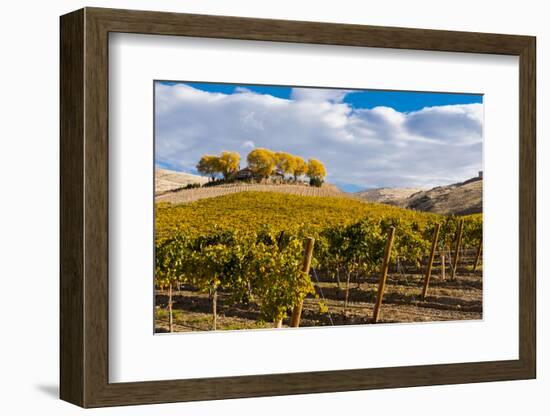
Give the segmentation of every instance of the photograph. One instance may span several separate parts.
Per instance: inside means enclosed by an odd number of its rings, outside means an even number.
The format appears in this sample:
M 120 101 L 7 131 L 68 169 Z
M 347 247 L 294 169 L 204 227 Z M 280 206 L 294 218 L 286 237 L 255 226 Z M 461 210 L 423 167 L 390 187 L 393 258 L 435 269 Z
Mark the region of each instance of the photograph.
M 442 92 L 223 83 L 171 80 L 154 80 L 154 333 L 238 330 L 278 330 L 285 328 L 483 320 L 483 94 L 472 92 Z

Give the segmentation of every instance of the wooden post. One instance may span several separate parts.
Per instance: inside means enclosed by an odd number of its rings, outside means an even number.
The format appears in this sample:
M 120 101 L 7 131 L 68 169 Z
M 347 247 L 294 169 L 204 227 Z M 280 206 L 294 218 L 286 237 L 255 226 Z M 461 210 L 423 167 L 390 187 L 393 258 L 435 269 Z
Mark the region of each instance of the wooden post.
M 374 307 L 373 316 L 373 322 L 375 323 L 378 321 L 383 298 L 388 271 L 390 260 L 392 247 L 395 234 L 395 227 L 392 227 L 389 229 L 387 241 L 385 249 L 384 257 L 378 289 L 377 295 L 377 299 Z
M 314 247 L 315 239 L 309 236 L 306 241 L 306 246 L 303 260 L 302 271 L 308 275 L 310 270 Z M 303 299 L 294 307 L 292 315 L 290 326 L 293 327 L 299 327 L 303 305 Z
M 460 220 L 459 227 L 457 231 L 456 242 L 455 250 L 453 260 L 451 272 L 451 279 L 454 280 L 458 263 L 459 257 L 460 246 L 461 244 L 464 224 L 464 220 Z
M 433 262 L 438 241 L 440 229 L 440 225 L 438 222 L 435 226 L 432 242 L 431 250 L 427 266 L 426 271 L 423 288 L 421 298 L 424 301 L 426 297 L 431 276 L 432 269 L 433 265 Z
M 213 330 L 217 330 L 217 288 L 214 288 L 212 294 L 212 311 L 213 315 L 212 320 L 212 328 Z
M 172 306 L 173 302 L 172 297 L 172 284 L 170 281 L 169 286 L 168 306 L 169 320 L 169 332 L 172 333 L 173 331 L 173 310 Z
M 348 270 L 347 272 L 346 289 L 345 293 L 344 308 L 344 314 L 345 314 L 347 309 L 349 297 L 349 293 L 350 281 L 351 274 Z
M 482 250 L 483 242 L 481 238 L 480 241 L 476 254 L 475 260 L 472 271 L 476 271 L 478 265 Z
M 440 252 L 441 258 L 441 280 L 443 280 L 443 282 L 446 278 L 445 274 L 446 270 L 446 266 L 445 262 L 446 262 L 444 249 Z

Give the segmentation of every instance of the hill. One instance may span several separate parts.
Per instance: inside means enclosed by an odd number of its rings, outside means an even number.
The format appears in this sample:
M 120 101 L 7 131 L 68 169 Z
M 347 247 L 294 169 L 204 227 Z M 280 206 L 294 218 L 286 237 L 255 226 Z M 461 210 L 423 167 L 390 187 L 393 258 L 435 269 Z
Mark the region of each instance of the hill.
M 155 195 L 159 195 L 179 189 L 191 184 L 203 184 L 209 181 L 204 177 L 196 175 L 159 168 L 155 168 Z
M 428 190 L 424 190 L 411 188 L 383 188 L 359 192 L 355 194 L 362 199 L 371 202 L 378 202 L 410 209 L 441 214 L 447 214 L 464 215 L 478 213 L 482 213 L 482 186 L 483 182 L 481 178 L 476 177 L 463 182 L 453 184 L 444 186 L 439 186 Z
M 464 182 L 444 186 L 436 187 L 427 191 L 422 191 L 414 194 L 409 197 L 403 207 L 423 211 L 445 214 L 468 215 L 482 212 L 482 204 L 483 182 L 481 178 L 473 178 Z
M 412 220 L 422 223 L 439 216 L 376 203 L 367 203 L 358 199 L 326 196 L 308 196 L 276 192 L 245 191 L 213 198 L 207 198 L 184 204 L 171 204 L 161 203 L 156 206 L 156 225 L 157 237 L 169 235 L 177 230 L 185 230 L 191 234 L 197 232 L 206 233 L 214 229 L 256 230 L 268 225 L 279 230 L 288 230 L 305 229 L 313 232 L 332 225 L 345 225 L 359 221 L 366 217 L 375 218 L 389 217 L 400 218 L 405 221 Z M 207 190 L 212 188 L 202 188 Z M 314 190 L 319 188 L 309 188 Z
M 378 188 L 361 191 L 354 194 L 358 197 L 369 202 L 375 202 L 399 206 L 405 203 L 406 199 L 412 195 L 423 190 L 422 188 Z
M 267 184 L 245 183 L 236 183 L 191 189 L 184 189 L 162 194 L 155 197 L 156 202 L 167 202 L 175 204 L 188 203 L 208 198 L 212 198 L 242 192 L 252 191 L 257 192 L 273 192 L 305 196 L 340 197 L 351 195 L 340 190 L 335 186 L 331 184 L 324 184 L 320 187 L 313 187 L 303 184 Z

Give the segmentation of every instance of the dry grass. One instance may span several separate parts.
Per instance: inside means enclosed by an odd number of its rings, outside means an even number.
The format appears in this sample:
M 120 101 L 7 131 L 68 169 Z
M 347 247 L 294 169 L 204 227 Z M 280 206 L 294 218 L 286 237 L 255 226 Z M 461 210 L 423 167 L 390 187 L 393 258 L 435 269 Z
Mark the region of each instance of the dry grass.
M 378 202 L 416 210 L 441 214 L 448 214 L 465 215 L 482 212 L 482 193 L 483 181 L 478 178 L 473 178 L 464 182 L 444 186 L 440 186 L 427 190 L 411 188 L 382 188 L 371 190 L 358 192 L 355 195 L 369 202 Z
M 209 181 L 207 178 L 201 176 L 189 174 L 181 172 L 172 171 L 164 169 L 156 168 L 155 171 L 155 195 L 158 195 L 178 189 L 190 184 L 203 184 Z

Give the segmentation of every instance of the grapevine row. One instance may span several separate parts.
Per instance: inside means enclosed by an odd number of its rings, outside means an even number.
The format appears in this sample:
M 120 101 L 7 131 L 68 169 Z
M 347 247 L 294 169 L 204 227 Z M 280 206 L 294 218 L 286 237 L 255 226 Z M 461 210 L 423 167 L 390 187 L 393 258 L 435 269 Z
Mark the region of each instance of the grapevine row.
M 400 261 L 419 265 L 429 252 L 435 225 L 441 224 L 437 245 L 440 250 L 451 249 L 461 220 L 463 224 L 463 247 L 479 247 L 482 236 L 482 222 L 481 215 L 462 217 L 425 216 L 413 217 L 372 215 L 346 225 L 318 224 L 314 227 L 297 223 L 293 227 L 261 224 L 257 228 L 231 227 L 216 224 L 207 232 L 194 230 L 188 227 L 160 229 L 156 243 L 156 283 L 158 287 L 171 289 L 174 284 L 187 284 L 209 294 L 212 300 L 212 328 L 216 329 L 216 302 L 219 290 L 229 295 L 228 302 L 257 303 L 264 319 L 277 323 L 287 317 L 294 306 L 302 302 L 305 297 L 315 293 L 311 280 L 301 269 L 305 237 L 315 237 L 313 267 L 340 283 L 344 280 L 348 289 L 350 282 L 377 272 L 383 259 L 386 236 L 390 227 L 395 227 L 395 237 L 390 257 L 391 262 Z

